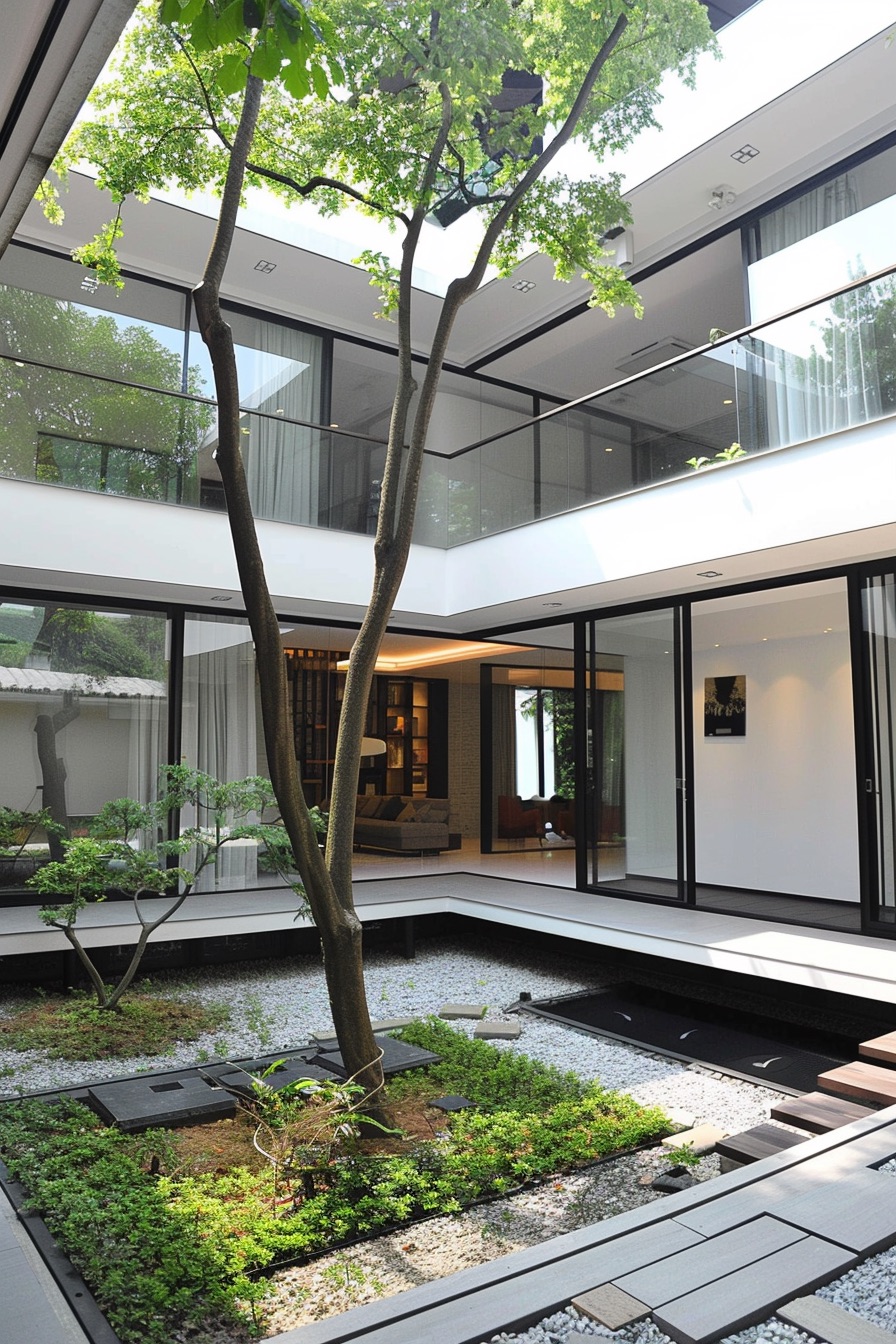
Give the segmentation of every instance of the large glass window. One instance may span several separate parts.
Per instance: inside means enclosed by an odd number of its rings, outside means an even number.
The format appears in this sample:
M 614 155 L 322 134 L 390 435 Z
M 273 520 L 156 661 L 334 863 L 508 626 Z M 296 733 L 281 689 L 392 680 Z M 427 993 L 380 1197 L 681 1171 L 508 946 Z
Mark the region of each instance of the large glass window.
M 0 393 L 4 407 L 4 430 L 0 453 L 0 473 L 108 493 L 195 503 L 195 453 L 213 418 L 211 407 L 139 390 L 130 384 L 176 392 L 200 392 L 204 386 L 197 366 L 184 367 L 185 294 L 130 278 L 121 292 L 102 287 L 86 291 L 80 287 L 86 273 L 70 261 L 11 246 L 0 264 L 0 356 Z
M 665 609 L 597 620 L 589 624 L 586 677 L 587 699 L 587 793 L 589 882 L 599 888 L 683 899 L 685 881 L 683 835 L 683 760 L 679 613 L 674 609 Z
M 573 675 L 572 668 L 561 665 L 571 659 L 558 648 L 543 653 L 545 666 L 492 666 L 486 669 L 491 689 L 492 740 L 490 756 L 492 836 L 500 848 L 525 849 L 527 842 L 574 844 L 576 781 Z M 537 657 L 539 651 L 531 650 L 529 655 Z
M 255 517 L 317 526 L 322 485 L 320 432 L 292 422 L 320 423 L 322 418 L 323 375 L 322 337 L 296 327 L 233 311 L 227 315 L 234 337 L 241 405 L 245 408 L 241 429 L 241 447 Z M 210 507 L 223 507 L 223 488 L 215 459 L 216 437 L 212 429 L 203 443 L 199 456 L 201 502 Z M 209 390 L 214 389 L 208 352 L 195 332 L 191 335 L 190 356 Z
M 259 730 L 254 645 L 248 624 L 244 619 L 195 615 L 185 622 L 181 754 L 186 764 L 224 782 L 233 782 L 255 774 L 267 775 L 262 736 Z M 253 885 L 257 876 L 257 849 L 254 842 L 234 840 L 225 846 L 214 869 L 201 875 L 199 891 L 217 885 L 229 888 Z M 207 817 L 192 817 L 186 810 L 181 823 L 207 825 Z
M 888 276 L 773 325 L 745 344 L 752 362 L 757 407 L 766 420 L 769 447 L 799 442 L 891 414 L 896 407 L 896 360 L 893 353 L 896 330 L 896 282 Z M 751 322 L 761 321 L 896 263 L 896 149 L 890 149 L 816 186 L 762 216 L 752 233 L 748 281 Z
M 0 758 L 3 762 L 0 804 L 17 810 L 34 812 L 46 806 L 65 834 L 78 834 L 107 801 L 126 796 L 148 802 L 156 796 L 159 767 L 165 759 L 167 739 L 167 620 L 161 613 L 106 610 L 55 602 L 32 603 L 0 600 Z
M 892 928 L 896 922 L 896 574 L 891 571 L 866 577 L 862 591 L 864 686 L 867 720 L 863 766 L 865 815 L 866 853 L 871 918 Z

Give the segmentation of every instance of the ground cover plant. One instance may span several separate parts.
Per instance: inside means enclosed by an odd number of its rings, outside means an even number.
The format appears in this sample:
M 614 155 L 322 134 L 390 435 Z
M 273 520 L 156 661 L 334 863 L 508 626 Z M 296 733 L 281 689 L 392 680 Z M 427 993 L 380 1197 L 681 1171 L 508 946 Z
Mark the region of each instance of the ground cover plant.
M 189 1000 L 161 997 L 146 992 L 134 993 L 113 1014 L 99 1009 L 92 995 L 74 992 L 64 996 L 41 995 L 17 1008 L 10 1017 L 0 1021 L 0 1046 L 17 1050 L 40 1050 L 47 1058 L 86 1061 L 163 1054 L 178 1042 L 190 1042 L 225 1025 L 229 1019 L 229 1011 L 224 1004 L 203 1004 Z
M 667 1131 L 664 1114 L 591 1082 L 468 1038 L 436 1020 L 408 1027 L 405 1038 L 442 1056 L 442 1063 L 392 1081 L 387 1103 L 393 1114 L 415 1118 L 411 1134 L 359 1133 L 353 1084 L 334 1084 L 312 1093 L 297 1083 L 275 1094 L 268 1079 L 258 1079 L 254 1098 L 235 1119 L 183 1131 L 153 1131 L 130 1137 L 108 1128 L 79 1103 L 10 1102 L 0 1107 L 0 1152 L 63 1248 L 86 1279 L 124 1344 L 166 1344 L 182 1330 L 231 1319 L 234 1339 L 263 1326 L 264 1273 L 316 1252 L 370 1236 L 418 1217 L 455 1212 L 473 1202 L 628 1149 Z M 448 1118 L 426 1106 L 428 1101 L 447 1092 L 462 1092 L 476 1107 Z

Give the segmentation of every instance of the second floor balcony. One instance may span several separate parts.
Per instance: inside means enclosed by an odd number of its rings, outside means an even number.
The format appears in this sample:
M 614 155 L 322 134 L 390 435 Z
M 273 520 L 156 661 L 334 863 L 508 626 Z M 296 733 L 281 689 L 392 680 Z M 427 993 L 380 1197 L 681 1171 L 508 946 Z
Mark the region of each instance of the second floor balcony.
M 445 549 L 576 508 L 654 486 L 723 462 L 799 444 L 892 415 L 896 407 L 896 278 L 890 269 L 778 318 L 662 360 L 674 344 L 646 349 L 639 358 L 648 367 L 594 394 L 530 418 L 504 416 L 506 427 L 477 442 L 452 442 L 451 424 L 462 423 L 456 392 L 444 392 L 436 407 L 433 438 L 441 447 L 426 453 L 415 534 L 419 544 Z M 0 474 L 54 485 L 214 511 L 225 507 L 216 459 L 216 406 L 206 398 L 102 373 L 60 368 L 17 350 L 0 354 L 0 393 L 4 405 Z M 243 456 L 257 518 L 363 534 L 374 531 L 385 448 L 382 440 L 295 418 L 276 403 L 287 400 L 277 386 L 242 412 Z

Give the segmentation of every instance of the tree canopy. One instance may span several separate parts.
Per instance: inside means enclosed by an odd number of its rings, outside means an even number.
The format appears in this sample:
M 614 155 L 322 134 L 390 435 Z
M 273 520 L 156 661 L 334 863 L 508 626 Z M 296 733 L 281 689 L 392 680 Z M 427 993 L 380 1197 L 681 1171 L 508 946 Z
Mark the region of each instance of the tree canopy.
M 600 160 L 656 121 L 660 82 L 668 69 L 692 79 L 696 53 L 712 41 L 705 9 L 697 0 L 617 0 L 599 5 L 578 0 L 455 0 L 436 9 L 419 0 L 397 6 L 389 0 L 334 0 L 322 13 L 309 4 L 307 14 L 320 34 L 321 59 L 288 61 L 279 47 L 253 48 L 252 69 L 268 79 L 245 179 L 291 201 L 311 196 L 323 211 L 338 211 L 350 200 L 370 214 L 401 226 L 449 200 L 476 210 L 486 227 L 509 205 L 492 257 L 505 272 L 532 249 L 551 256 L 561 279 L 582 272 L 592 285 L 595 301 L 610 310 L 619 302 L 638 303 L 630 285 L 607 258 L 603 235 L 628 216 L 617 176 L 600 173 Z M 93 111 L 71 136 L 59 166 L 85 161 L 99 169 L 98 184 L 118 205 L 131 196 L 145 200 L 152 188 L 174 183 L 189 191 L 221 188 L 241 108 L 247 68 L 242 4 L 168 0 L 167 13 L 181 12 L 180 24 L 160 25 L 155 3 L 142 6 L 107 77 L 91 97 Z M 576 116 L 575 137 L 593 152 L 596 170 L 582 179 L 537 171 L 571 114 Z M 82 251 L 81 259 L 114 279 L 114 243 L 119 226 L 115 221 Z M 396 306 L 395 273 L 382 256 L 368 254 L 367 261 L 384 287 L 386 309 Z M 588 88 L 594 57 L 609 41 L 614 48 Z M 327 68 L 335 81 L 331 97 L 314 96 L 325 91 Z M 215 28 L 206 16 L 215 10 L 221 15 Z M 513 194 L 528 177 L 525 193 Z

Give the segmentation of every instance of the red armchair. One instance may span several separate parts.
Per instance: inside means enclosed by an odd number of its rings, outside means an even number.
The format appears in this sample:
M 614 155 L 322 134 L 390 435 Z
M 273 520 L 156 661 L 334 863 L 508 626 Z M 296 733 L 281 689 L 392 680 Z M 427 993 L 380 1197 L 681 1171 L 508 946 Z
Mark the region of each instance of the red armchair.
M 498 838 L 522 838 L 533 836 L 540 840 L 544 834 L 544 821 L 541 807 L 535 803 L 525 805 L 519 796 L 499 795 L 497 800 L 498 804 L 498 817 L 497 834 Z

